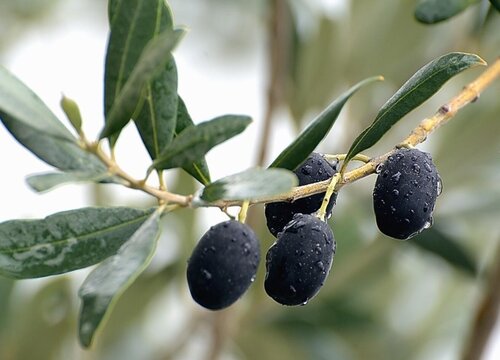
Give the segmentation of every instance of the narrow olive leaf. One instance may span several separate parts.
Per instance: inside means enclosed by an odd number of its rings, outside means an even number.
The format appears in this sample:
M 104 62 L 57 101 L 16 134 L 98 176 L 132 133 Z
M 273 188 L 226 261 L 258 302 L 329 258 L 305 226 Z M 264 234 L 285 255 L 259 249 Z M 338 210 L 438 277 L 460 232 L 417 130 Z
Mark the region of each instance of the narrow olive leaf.
M 38 192 L 45 192 L 61 185 L 72 183 L 88 182 L 99 183 L 116 183 L 123 184 L 122 180 L 118 178 L 110 176 L 110 174 L 106 172 L 98 174 L 91 172 L 51 172 L 47 173 L 37 174 L 29 176 L 26 180 L 28 185 L 34 190 Z
M 356 155 L 372 146 L 395 124 L 408 113 L 420 105 L 429 98 L 436 92 L 450 79 L 459 73 L 471 67 L 486 64 L 479 56 L 473 54 L 461 53 L 449 53 L 438 58 L 430 62 L 415 73 L 381 108 L 372 124 L 366 129 L 355 139 L 348 152 L 345 160 L 342 169 L 346 167 L 348 162 Z
M 153 163 L 150 169 L 154 168 L 159 169 L 167 169 L 181 167 L 188 165 L 199 159 L 215 146 L 241 133 L 251 122 L 250 117 L 241 115 L 224 115 L 188 128 L 181 132 Z
M 181 28 L 174 30 L 167 30 L 154 39 L 149 42 L 127 81 L 115 100 L 107 118 L 106 123 L 100 135 L 100 139 L 105 138 L 117 133 L 125 126 L 132 117 L 134 113 L 140 110 L 137 107 L 140 101 L 141 94 L 146 84 L 154 78 L 166 65 L 171 58 L 171 52 L 185 33 Z
M 123 3 L 123 0 L 108 0 L 108 20 L 110 25 L 112 25 L 114 21 L 115 17 Z
M 134 121 L 143 142 L 150 156 L 153 160 L 158 157 L 162 149 L 166 147 L 171 141 L 174 135 L 176 123 L 178 98 L 177 91 L 177 71 L 174 58 L 172 57 L 163 70 L 145 86 L 144 103 L 140 112 L 134 117 Z M 154 30 L 154 36 L 156 36 L 164 31 L 173 29 L 172 15 L 170 10 L 164 0 L 156 0 L 158 3 L 158 10 L 153 21 L 157 24 Z
M 177 117 L 178 98 L 177 91 L 177 73 L 174 59 L 172 58 L 169 62 L 164 70 L 149 83 L 145 86 L 145 97 L 143 106 L 139 114 L 134 117 L 134 121 L 143 142 L 152 160 L 155 160 L 163 149 L 170 144 L 174 136 Z
M 364 86 L 375 81 L 383 80 L 382 76 L 375 76 L 364 80 L 358 83 L 342 94 L 311 122 L 310 124 L 291 144 L 281 152 L 277 158 L 271 163 L 270 168 L 274 168 L 278 167 L 293 170 L 305 160 L 317 146 L 326 136 L 335 122 L 340 112 L 347 101 L 354 93 Z
M 257 200 L 266 197 L 281 194 L 290 191 L 292 187 L 297 186 L 298 182 L 296 175 L 290 171 L 283 169 L 269 169 L 253 168 L 240 173 L 235 174 L 225 177 L 207 185 L 202 191 L 200 197 L 204 202 L 211 202 L 219 200 Z
M 202 156 L 191 163 L 186 164 L 182 168 L 188 173 L 200 182 L 201 184 L 206 185 L 211 182 L 210 174 L 208 166 L 204 156 Z M 176 127 L 174 135 L 176 137 L 183 131 L 187 128 L 195 125 L 190 115 L 184 102 L 179 95 L 178 100 Z
M 3 120 L 7 117 L 14 121 L 22 124 L 35 130 L 40 133 L 49 135 L 63 139 L 72 140 L 74 137 L 34 92 L 8 71 L 4 67 L 0 66 L 0 119 Z
M 81 344 L 85 347 L 89 347 L 96 332 L 112 309 L 115 302 L 143 271 L 149 263 L 154 253 L 160 232 L 159 225 L 160 212 L 156 210 L 131 237 L 123 244 L 115 255 L 105 260 L 89 274 L 79 290 L 78 294 L 82 301 L 82 306 L 79 319 L 79 337 Z
M 70 123 L 77 132 L 80 133 L 82 128 L 82 120 L 80 111 L 77 103 L 73 100 L 63 95 L 60 102 L 61 107 L 66 115 Z
M 12 278 L 35 278 L 64 273 L 93 265 L 116 253 L 120 247 L 140 226 L 149 216 L 153 210 L 142 210 L 122 207 L 104 208 L 89 207 L 62 212 L 37 220 L 13 220 L 0 223 L 0 274 Z
M 500 12 L 500 0 L 489 0 L 492 6 L 499 12 Z
M 85 151 L 73 140 L 69 141 L 58 137 L 54 137 L 41 132 L 36 129 L 14 119 L 9 116 L 3 116 L 2 120 L 8 131 L 13 135 L 15 139 L 39 158 L 50 165 L 64 171 L 81 171 L 89 173 L 100 174 L 107 170 L 106 166 L 94 155 Z
M 104 108 L 106 123 L 113 105 L 132 73 L 147 44 L 158 34 L 159 26 L 165 23 L 172 29 L 172 14 L 163 0 L 109 0 L 108 5 L 108 13 L 110 28 L 105 64 L 104 99 Z M 115 133 L 110 139 L 110 143 L 114 145 L 120 133 Z
M 421 0 L 416 6 L 414 15 L 418 21 L 427 24 L 434 24 L 448 19 L 456 15 L 464 10 L 471 5 L 479 2 L 479 0 Z
M 473 276 L 477 275 L 477 265 L 468 252 L 458 243 L 435 227 L 433 227 L 417 235 L 414 239 L 408 242 L 413 244 L 441 258 L 454 267 L 465 272 L 469 275 Z

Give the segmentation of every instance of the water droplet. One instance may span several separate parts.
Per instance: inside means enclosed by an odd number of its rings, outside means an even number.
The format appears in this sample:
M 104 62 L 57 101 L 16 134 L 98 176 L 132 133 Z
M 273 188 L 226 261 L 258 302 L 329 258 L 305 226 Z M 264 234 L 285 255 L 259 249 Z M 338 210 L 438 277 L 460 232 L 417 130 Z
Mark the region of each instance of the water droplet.
M 311 231 L 320 232 L 322 231 L 321 227 L 318 225 L 313 225 L 315 226 L 311 227 Z
M 322 249 L 320 245 L 321 244 L 316 244 L 315 251 L 316 254 L 320 255 L 322 253 Z
M 391 205 L 390 210 L 393 215 L 396 211 L 396 208 L 393 206 L 392 207 Z
M 441 178 L 438 177 L 437 182 L 437 196 L 439 196 L 442 192 L 443 187 Z
M 391 154 L 388 158 L 388 159 L 390 162 L 394 161 L 394 158 Z
M 319 168 L 317 173 L 320 175 L 324 174 L 323 173 L 323 171 L 320 167 L 320 170 Z
M 398 160 L 400 160 L 404 158 L 404 154 L 400 153 L 396 154 L 397 161 Z
M 232 237 L 231 240 L 231 242 L 235 243 L 237 240 L 235 237 Z
M 384 164 L 383 163 L 379 163 L 381 164 L 378 164 L 375 170 L 375 171 L 377 174 L 381 173 L 382 169 L 384 168 Z
M 405 217 L 404 222 L 409 225 L 411 223 L 410 219 L 406 218 Z
M 417 161 L 417 158 L 414 154 L 412 157 L 411 155 L 411 159 L 413 162 Z
M 426 202 L 424 203 L 423 212 L 427 212 L 428 210 L 429 204 Z
M 298 261 L 297 266 L 298 268 L 302 268 L 303 267 L 303 263 L 299 262 Z
M 382 205 L 386 205 L 384 204 L 386 203 L 384 199 L 381 199 L 380 202 Z
M 296 288 L 292 285 L 291 286 L 290 284 L 289 289 L 292 294 L 296 294 L 297 292 Z
M 304 227 L 306 224 L 306 222 L 301 220 L 300 220 L 296 222 L 294 227 L 297 229 Z
M 309 165 L 305 165 L 305 166 L 301 168 L 301 170 L 302 174 L 306 175 L 310 175 L 312 171 L 312 167 Z
M 203 277 L 207 280 L 211 280 L 212 279 L 212 275 L 208 270 L 204 269 L 202 269 L 202 273 Z
M 209 250 L 214 253 L 216 252 L 216 250 L 215 246 L 210 246 Z
M 414 173 L 419 174 L 421 170 L 421 169 L 419 165 L 415 163 L 415 164 L 412 165 L 412 168 L 413 172 L 416 172 Z
M 388 174 L 389 176 L 389 172 L 390 171 L 386 170 L 382 173 L 382 177 L 385 178 L 387 178 Z
M 392 175 L 391 178 L 394 184 L 400 183 L 399 182 L 401 176 L 401 172 L 398 171 L 398 172 Z
M 250 280 L 252 282 L 254 282 L 256 278 L 256 275 L 253 275 Z
M 317 263 L 316 261 L 316 266 L 320 271 L 324 271 L 325 267 L 323 262 L 322 261 L 318 261 Z
M 427 170 L 425 171 L 432 172 L 432 168 L 429 163 L 425 162 L 424 163 L 424 168 Z
M 250 243 L 245 242 L 243 245 L 243 254 L 245 255 L 249 255 L 250 253 L 250 249 L 251 247 Z
M 408 199 L 413 195 L 413 191 L 409 191 L 403 196 L 407 199 Z
M 301 305 L 302 306 L 303 306 L 307 305 L 308 301 L 307 299 L 306 301 L 302 302 Z
M 426 221 L 424 225 L 423 229 L 427 229 L 431 227 L 432 226 L 432 222 L 430 221 Z
M 393 189 L 392 194 L 395 196 L 393 197 L 398 197 L 399 195 L 399 190 L 395 189 Z
M 411 182 L 414 187 L 418 187 L 419 185 L 418 181 L 416 180 L 412 180 Z

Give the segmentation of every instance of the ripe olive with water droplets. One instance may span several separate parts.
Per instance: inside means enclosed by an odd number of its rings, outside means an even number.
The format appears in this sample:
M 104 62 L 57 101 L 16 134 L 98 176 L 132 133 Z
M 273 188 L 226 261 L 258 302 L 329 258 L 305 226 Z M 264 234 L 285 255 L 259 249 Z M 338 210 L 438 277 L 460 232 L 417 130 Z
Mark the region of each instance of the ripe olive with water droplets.
M 316 212 L 320 208 L 325 192 L 313 195 L 291 202 L 278 202 L 266 204 L 265 213 L 267 221 L 267 225 L 270 232 L 276 237 L 296 213 L 309 214 Z M 320 153 L 313 153 L 293 172 L 297 175 L 299 182 L 299 186 L 310 184 L 329 179 L 338 172 L 337 163 L 329 163 Z M 330 215 L 336 200 L 336 194 L 333 194 L 327 208 L 327 218 Z
M 319 292 L 327 277 L 333 262 L 336 246 L 335 240 L 331 229 L 325 222 L 313 215 L 305 214 L 295 214 L 293 218 L 278 236 L 277 240 L 269 250 L 266 257 L 266 267 L 265 290 L 269 296 L 279 303 L 285 305 L 303 305 Z
M 229 306 L 240 298 L 254 280 L 260 259 L 259 241 L 251 228 L 244 224 L 234 220 L 229 220 L 213 226 L 205 233 L 196 246 L 189 260 L 187 270 L 187 281 L 193 299 L 199 304 L 207 309 L 218 310 Z
M 386 160 L 383 165 L 377 168 L 378 175 L 373 194 L 373 205 L 378 227 L 382 233 L 397 239 L 406 240 L 432 225 L 432 214 L 437 197 L 441 190 L 441 180 L 430 155 L 417 149 L 399 149 Z

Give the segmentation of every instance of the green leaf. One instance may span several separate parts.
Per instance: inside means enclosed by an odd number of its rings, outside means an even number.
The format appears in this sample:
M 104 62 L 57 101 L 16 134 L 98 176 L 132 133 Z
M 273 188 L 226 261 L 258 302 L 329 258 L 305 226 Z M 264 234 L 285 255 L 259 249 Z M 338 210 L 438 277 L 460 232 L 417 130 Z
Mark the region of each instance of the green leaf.
M 80 134 L 82 129 L 82 120 L 81 115 L 78 104 L 74 100 L 67 97 L 63 95 L 60 102 L 61 107 L 65 113 L 73 128 Z
M 267 169 L 253 168 L 240 173 L 235 174 L 225 177 L 207 185 L 203 190 L 200 197 L 203 201 L 211 202 L 223 199 L 226 200 L 257 200 L 266 197 L 281 194 L 291 190 L 291 188 L 298 185 L 297 177 L 290 171 L 283 169 Z
M 85 151 L 73 140 L 70 141 L 41 132 L 34 128 L 13 119 L 9 116 L 3 116 L 2 120 L 8 131 L 24 146 L 40 159 L 57 168 L 64 171 L 81 171 L 89 173 L 100 174 L 107 170 L 106 166 L 94 155 Z
M 185 171 L 191 175 L 201 183 L 206 186 L 211 181 L 209 169 L 204 156 L 203 156 L 198 159 L 192 162 L 187 164 L 182 167 Z M 190 115 L 184 102 L 179 95 L 178 101 L 176 127 L 174 136 L 176 137 L 184 130 L 189 127 L 193 127 L 194 123 Z
M 240 133 L 250 124 L 251 120 L 248 116 L 238 115 L 224 115 L 188 128 L 181 132 L 153 163 L 151 168 L 162 169 L 167 169 L 186 166 L 199 159 L 215 146 L 235 136 Z
M 91 172 L 92 173 L 84 172 L 52 172 L 48 173 L 37 174 L 29 176 L 26 180 L 29 186 L 34 190 L 38 192 L 45 192 L 63 184 L 81 182 L 92 182 L 96 183 L 107 182 L 122 183 L 121 179 L 114 177 L 112 177 L 106 172 L 98 174 Z
M 166 30 L 148 43 L 136 65 L 130 75 L 123 88 L 114 100 L 113 105 L 106 117 L 106 123 L 100 135 L 101 139 L 120 132 L 136 112 L 140 111 L 139 101 L 142 93 L 147 83 L 153 79 L 166 65 L 172 56 L 171 52 L 185 33 L 181 28 L 174 30 Z
M 41 100 L 37 95 L 33 92 L 23 83 L 0 65 L 0 119 L 4 120 L 8 118 L 25 126 L 33 129 L 40 133 L 67 140 L 73 140 L 74 137 Z
M 110 26 L 110 31 L 106 55 L 105 68 L 104 111 L 107 118 L 115 100 L 118 96 L 131 74 L 147 44 L 151 40 L 158 34 L 158 24 L 163 22 L 164 18 L 168 22 L 169 28 L 172 28 L 172 16 L 164 1 L 160 0 L 108 0 L 108 15 Z M 161 18 L 161 22 L 157 21 Z
M 159 74 L 146 85 L 144 99 L 144 103 L 140 112 L 134 119 L 137 128 L 144 144 L 152 159 L 156 159 L 159 155 L 162 149 L 170 143 L 174 136 L 177 116 L 177 106 L 178 102 L 177 87 L 177 71 L 175 61 L 172 57 L 160 74 Z M 172 14 L 166 3 L 162 0 L 157 0 L 159 5 L 154 21 L 156 25 L 154 32 L 154 37 L 162 32 L 173 28 Z
M 421 233 L 408 242 L 419 247 L 441 258 L 454 267 L 465 272 L 469 275 L 473 276 L 477 275 L 477 265 L 468 252 L 458 243 L 435 227 L 433 227 Z
M 82 285 L 78 294 L 83 301 L 79 321 L 79 338 L 81 343 L 85 348 L 90 346 L 96 331 L 110 312 L 114 304 L 125 290 L 129 287 L 148 265 L 153 255 L 160 232 L 159 225 L 160 212 L 155 211 L 149 218 L 118 251 L 117 254 L 107 259 L 91 272 Z
M 114 21 L 115 17 L 123 2 L 122 0 L 109 0 L 108 3 L 108 20 L 110 25 L 112 25 Z
M 137 128 L 144 144 L 151 158 L 154 160 L 158 157 L 163 149 L 170 144 L 174 136 L 177 117 L 178 98 L 177 91 L 177 73 L 174 59 L 172 58 L 167 65 L 165 69 L 159 75 L 146 85 L 145 92 L 145 100 L 140 113 L 134 119 Z
M 427 24 L 432 24 L 446 20 L 456 15 L 464 10 L 471 5 L 479 2 L 479 0 L 422 0 L 417 4 L 414 15 L 416 19 L 420 22 Z
M 124 207 L 102 208 L 90 207 L 62 212 L 37 220 L 13 220 L 0 223 L 0 274 L 6 276 L 14 278 L 34 278 L 64 273 L 93 265 L 116 253 L 118 249 L 140 226 L 147 218 L 151 214 L 152 210 L 147 211 Z
M 152 40 L 162 31 L 173 28 L 171 11 L 163 0 L 109 0 L 108 5 L 108 14 L 110 26 L 110 31 L 106 56 L 105 67 L 104 110 L 107 123 L 114 103 L 133 72 L 148 43 Z M 118 137 L 119 132 L 110 137 L 110 144 L 114 145 Z M 138 102 L 134 102 L 130 107 L 135 108 Z
M 486 64 L 478 55 L 463 53 L 449 53 L 438 58 L 428 63 L 414 74 L 381 108 L 372 124 L 357 137 L 351 146 L 344 161 L 342 169 L 346 167 L 348 162 L 356 155 L 372 146 L 395 124 L 408 113 L 420 105 L 441 88 L 444 83 L 459 73 L 471 67 Z
M 499 12 L 500 12 L 500 0 L 489 0 L 492 6 Z
M 354 93 L 364 86 L 375 81 L 382 80 L 382 77 L 376 76 L 364 80 L 355 85 L 342 94 L 311 122 L 311 123 L 287 148 L 282 151 L 269 167 L 274 168 L 278 167 L 293 170 L 305 160 L 317 146 L 326 136 L 335 122 L 340 112 L 347 101 Z

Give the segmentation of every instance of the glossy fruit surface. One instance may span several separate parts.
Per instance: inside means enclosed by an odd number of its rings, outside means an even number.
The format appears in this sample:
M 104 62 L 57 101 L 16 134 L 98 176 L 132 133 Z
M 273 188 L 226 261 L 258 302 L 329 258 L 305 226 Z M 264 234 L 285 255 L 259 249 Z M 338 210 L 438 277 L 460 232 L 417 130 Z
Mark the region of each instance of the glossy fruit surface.
M 417 234 L 432 224 L 432 215 L 437 197 L 441 191 L 441 180 L 430 155 L 417 149 L 399 149 L 385 161 L 385 163 L 376 170 L 379 172 L 373 193 L 373 204 L 377 225 L 381 232 L 388 236 L 398 239 L 405 240 Z
M 307 214 L 311 214 L 317 211 L 320 207 L 325 193 L 320 193 L 291 202 L 279 202 L 266 204 L 265 213 L 267 221 L 267 225 L 270 232 L 276 237 L 296 213 Z M 318 153 L 312 153 L 305 162 L 300 165 L 294 172 L 297 176 L 299 181 L 299 186 L 305 185 L 329 179 L 338 172 L 336 163 L 332 164 L 325 160 L 323 156 Z M 327 208 L 327 218 L 330 215 L 336 200 L 336 194 L 333 194 Z
M 197 303 L 206 308 L 213 310 L 222 309 L 230 305 L 240 298 L 254 280 L 260 258 L 259 242 L 255 234 L 250 227 L 237 221 L 230 220 L 213 226 L 204 234 L 193 251 L 188 263 L 187 272 L 187 280 L 192 297 Z
M 307 303 L 312 297 L 316 295 L 324 283 L 327 277 L 333 262 L 336 246 L 332 231 L 328 225 L 313 215 L 305 214 L 296 214 L 293 219 L 284 229 L 268 252 L 266 258 L 266 268 L 265 289 L 268 295 L 280 304 L 287 305 L 302 305 Z

